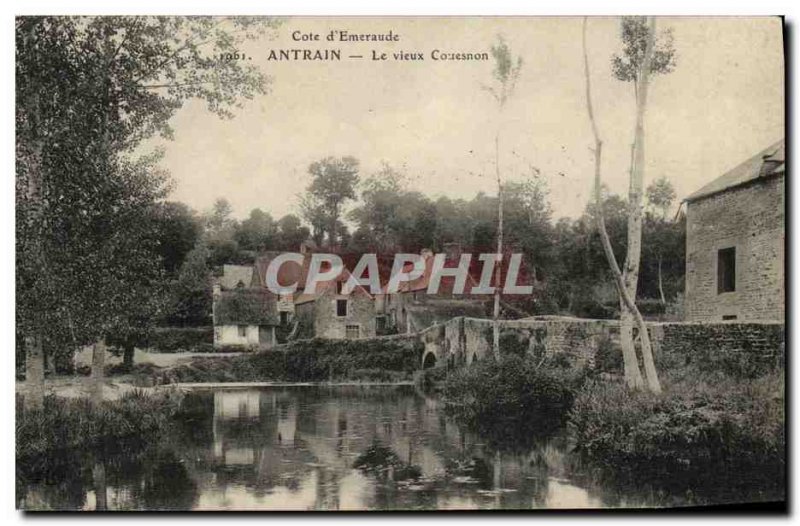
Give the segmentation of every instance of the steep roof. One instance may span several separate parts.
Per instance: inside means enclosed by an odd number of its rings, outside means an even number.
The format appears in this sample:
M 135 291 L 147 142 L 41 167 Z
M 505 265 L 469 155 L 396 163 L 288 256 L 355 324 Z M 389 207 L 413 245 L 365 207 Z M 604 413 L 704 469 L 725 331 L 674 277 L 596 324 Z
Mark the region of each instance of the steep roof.
M 694 201 L 746 183 L 757 179 L 785 172 L 785 138 L 778 141 L 704 186 L 683 200 L 689 202 Z
M 222 289 L 236 289 L 240 281 L 245 288 L 251 286 L 253 274 L 253 266 L 232 265 L 226 264 L 223 267 L 223 274 L 218 281 Z
M 292 261 L 285 261 L 278 270 L 277 282 L 282 286 L 290 286 L 294 283 L 298 284 L 297 292 L 294 298 L 294 304 L 300 304 L 315 300 L 323 295 L 328 289 L 332 289 L 337 281 L 343 282 L 348 280 L 352 270 L 356 265 L 360 256 L 353 254 L 339 254 L 343 261 L 344 266 L 340 274 L 334 279 L 318 283 L 314 294 L 305 293 L 304 289 L 310 270 L 312 252 L 305 252 L 302 264 Z M 253 286 L 264 288 L 266 284 L 266 275 L 270 262 L 279 254 L 275 252 L 262 255 L 256 259 Z M 369 291 L 358 284 L 351 293 L 366 294 L 369 298 L 373 298 Z
M 276 296 L 268 291 L 261 289 L 236 289 L 227 291 L 222 291 L 215 301 L 214 311 L 216 324 L 221 325 L 278 325 L 279 321 L 277 313 Z

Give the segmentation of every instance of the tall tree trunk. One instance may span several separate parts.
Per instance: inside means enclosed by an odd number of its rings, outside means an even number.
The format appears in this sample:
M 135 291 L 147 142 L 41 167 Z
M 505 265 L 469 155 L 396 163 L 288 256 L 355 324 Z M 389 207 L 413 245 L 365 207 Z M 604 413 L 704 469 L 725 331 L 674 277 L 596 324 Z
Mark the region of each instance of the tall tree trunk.
M 636 122 L 629 190 L 628 217 L 628 240 L 623 275 L 623 282 L 628 296 L 635 303 L 641 257 L 642 239 L 642 201 L 644 174 L 644 118 L 646 113 L 650 74 L 655 38 L 655 18 L 650 16 L 647 42 L 644 58 L 635 84 L 636 100 Z M 654 362 L 648 333 L 645 327 L 639 327 L 639 337 L 648 387 L 651 391 L 660 392 L 661 388 Z M 623 349 L 630 348 L 635 352 L 632 329 L 634 319 L 641 316 L 636 309 L 621 301 L 621 342 Z M 631 327 L 630 333 L 626 327 Z
M 594 115 L 591 97 L 591 85 L 586 46 L 586 32 L 587 18 L 583 20 L 583 48 L 587 111 L 595 140 L 595 148 L 594 152 L 595 162 L 594 187 L 596 207 L 596 220 L 604 252 L 608 261 L 621 302 L 626 308 L 621 312 L 620 329 L 620 339 L 622 340 L 625 331 L 630 330 L 630 347 L 622 347 L 626 379 L 629 386 L 636 389 L 644 385 L 633 345 L 633 321 L 638 326 L 644 354 L 645 347 L 650 352 L 649 334 L 645 323 L 638 309 L 635 304 L 634 297 L 629 293 L 615 256 L 606 230 L 601 190 L 602 186 L 601 173 L 602 143 Z M 652 391 L 660 392 L 660 387 L 657 383 L 657 378 L 654 374 L 648 378 L 648 384 Z M 650 378 L 656 378 L 656 386 L 650 382 Z M 645 365 L 647 371 L 647 361 Z
M 45 391 L 44 380 L 44 355 L 41 337 L 35 333 L 30 333 L 25 336 L 26 366 L 25 365 L 26 382 L 26 394 L 24 398 L 24 408 L 30 410 L 42 409 Z
M 105 465 L 100 461 L 96 461 L 93 466 L 92 471 L 93 484 L 95 492 L 95 511 L 107 511 L 107 486 Z
M 105 339 L 101 339 L 94 344 L 92 354 L 91 379 L 91 393 L 90 397 L 92 405 L 96 407 L 102 403 L 103 397 L 104 373 L 106 348 Z
M 662 257 L 659 253 L 658 260 L 658 286 L 660 298 L 662 305 L 666 305 L 666 301 L 664 292 L 663 288 L 662 273 Z
M 44 189 L 43 158 L 44 147 L 41 135 L 39 93 L 33 92 L 27 102 L 30 110 L 27 123 L 29 137 L 32 142 L 27 173 L 26 197 L 29 210 L 28 221 L 28 233 L 30 237 L 29 254 L 37 281 L 47 275 L 43 242 L 44 224 L 44 210 L 43 193 Z M 43 322 L 42 315 L 39 311 L 41 288 L 39 283 L 34 283 L 32 295 L 34 296 L 33 306 L 34 312 L 28 313 L 32 316 L 27 322 L 24 332 L 24 338 L 26 357 L 26 381 L 28 393 L 25 399 L 25 407 L 29 409 L 42 409 L 45 389 L 45 354 L 43 350 Z M 34 37 L 26 34 L 26 39 Z M 31 34 L 35 31 L 31 25 Z
M 500 167 L 499 138 L 499 130 L 495 138 L 496 175 L 498 187 L 498 220 L 497 249 L 495 267 L 495 283 L 493 314 L 493 353 L 496 360 L 500 360 L 500 340 L 499 321 L 500 315 L 501 279 L 503 240 L 504 216 L 504 201 Z

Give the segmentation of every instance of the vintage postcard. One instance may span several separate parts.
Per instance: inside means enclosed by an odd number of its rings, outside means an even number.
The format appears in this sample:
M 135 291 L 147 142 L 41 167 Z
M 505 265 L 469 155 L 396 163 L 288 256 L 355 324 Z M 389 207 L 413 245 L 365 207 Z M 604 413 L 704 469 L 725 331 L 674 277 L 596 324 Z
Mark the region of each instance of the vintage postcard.
M 16 507 L 23 511 L 546 510 L 657 508 L 786 510 L 785 319 L 786 195 L 784 20 L 779 17 L 375 17 L 20 16 L 16 17 Z

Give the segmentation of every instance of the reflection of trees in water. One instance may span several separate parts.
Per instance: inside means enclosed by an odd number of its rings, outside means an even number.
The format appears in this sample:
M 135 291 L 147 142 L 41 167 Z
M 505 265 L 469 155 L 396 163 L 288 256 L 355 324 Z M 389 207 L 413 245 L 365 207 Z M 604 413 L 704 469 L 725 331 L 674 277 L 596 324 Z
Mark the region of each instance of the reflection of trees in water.
M 484 429 L 467 428 L 445 414 L 437 400 L 416 397 L 411 389 L 319 387 L 257 390 L 233 396 L 208 392 L 188 395 L 170 439 L 149 447 L 122 444 L 102 455 L 63 455 L 48 465 L 48 473 L 18 473 L 18 501 L 29 507 L 52 507 L 58 509 L 79 509 L 85 506 L 87 491 L 96 496 L 95 487 L 106 486 L 109 509 L 189 509 L 198 503 L 199 482 L 214 479 L 214 490 L 241 487 L 259 500 L 280 487 L 294 493 L 313 492 L 315 507 L 329 509 L 355 505 L 378 509 L 431 509 L 450 506 L 523 509 L 547 505 L 555 498 L 576 495 L 593 504 L 601 498 L 603 505 L 667 505 L 705 502 L 719 485 L 698 480 L 687 486 L 686 477 L 672 476 L 673 486 L 653 484 L 660 474 L 645 470 L 651 484 L 620 482 L 574 462 L 562 437 L 542 436 L 541 429 L 509 426 Z M 345 487 L 356 482 L 367 489 L 355 497 Z M 105 484 L 92 469 L 98 459 L 105 470 Z

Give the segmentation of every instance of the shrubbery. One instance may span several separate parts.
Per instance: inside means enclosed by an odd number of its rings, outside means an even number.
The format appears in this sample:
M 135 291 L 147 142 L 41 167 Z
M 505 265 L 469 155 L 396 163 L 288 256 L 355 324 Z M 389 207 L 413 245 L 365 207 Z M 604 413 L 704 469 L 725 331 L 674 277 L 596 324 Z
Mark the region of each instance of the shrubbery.
M 778 485 L 783 479 L 785 464 L 784 386 L 782 376 L 776 373 L 748 381 L 719 377 L 708 383 L 696 377 L 684 383 L 669 385 L 661 395 L 630 390 L 621 384 L 589 382 L 577 396 L 569 416 L 569 429 L 579 455 L 592 463 L 618 472 L 622 469 L 632 476 L 653 477 L 654 473 L 661 472 L 669 477 L 687 478 L 691 476 L 710 477 L 735 474 L 746 478 L 758 474 Z
M 293 342 L 276 349 L 224 358 L 197 358 L 188 364 L 175 367 L 161 373 L 160 378 L 161 383 L 188 382 L 208 382 L 291 381 L 301 382 L 333 380 L 337 381 L 346 380 L 382 381 L 410 380 L 420 361 L 422 350 L 421 344 L 415 338 L 396 338 L 380 340 L 330 340 L 318 339 Z
M 43 410 L 24 410 L 18 402 L 16 425 L 16 452 L 17 464 L 32 472 L 45 467 L 49 458 L 57 457 L 90 450 L 94 453 L 117 450 L 132 443 L 158 440 L 159 434 L 167 429 L 180 405 L 181 395 L 176 392 L 167 392 L 156 395 L 150 395 L 138 390 L 134 390 L 113 401 L 104 401 L 97 407 L 93 407 L 88 399 L 64 399 L 51 396 L 45 398 Z
M 488 359 L 451 373 L 445 383 L 444 395 L 449 410 L 458 418 L 468 424 L 479 427 L 524 426 L 545 433 L 560 426 L 572 405 L 574 395 L 586 376 L 584 372 L 568 367 L 555 367 L 530 358 L 507 354 L 498 362 Z

